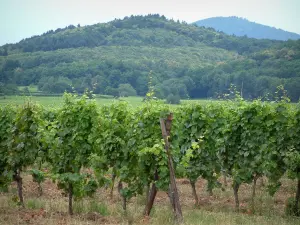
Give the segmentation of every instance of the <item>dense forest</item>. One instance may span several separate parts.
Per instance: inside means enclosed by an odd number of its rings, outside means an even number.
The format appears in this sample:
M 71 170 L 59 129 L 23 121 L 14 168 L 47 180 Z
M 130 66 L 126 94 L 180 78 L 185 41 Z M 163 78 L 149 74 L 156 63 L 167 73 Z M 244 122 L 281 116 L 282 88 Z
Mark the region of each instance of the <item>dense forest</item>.
M 272 27 L 256 23 L 243 18 L 233 16 L 231 17 L 214 17 L 197 21 L 195 24 L 209 28 L 213 28 L 218 31 L 221 31 L 227 34 L 231 35 L 242 36 L 246 36 L 251 38 L 281 40 L 285 41 L 290 39 L 295 40 L 300 39 L 300 35 L 299 34 L 286 31 Z
M 274 93 L 278 85 L 284 85 L 292 101 L 298 101 L 300 94 L 300 40 L 294 41 L 280 41 L 231 36 L 221 32 L 217 32 L 211 28 L 198 27 L 197 25 L 167 19 L 157 14 L 145 16 L 131 16 L 105 23 L 101 23 L 89 26 L 71 25 L 63 29 L 51 30 L 41 35 L 25 39 L 16 44 L 8 44 L 0 47 L 0 94 L 17 94 L 17 86 L 38 85 L 39 90 L 45 93 L 60 93 L 74 90 L 81 94 L 87 88 L 94 91 L 94 93 L 126 96 L 135 94 L 144 96 L 148 89 L 150 81 L 154 89 L 156 97 L 165 98 L 170 95 L 176 95 L 182 98 L 198 98 L 217 97 L 225 93 L 232 83 L 240 90 L 244 98 L 250 99 L 268 96 L 272 100 L 270 93 Z

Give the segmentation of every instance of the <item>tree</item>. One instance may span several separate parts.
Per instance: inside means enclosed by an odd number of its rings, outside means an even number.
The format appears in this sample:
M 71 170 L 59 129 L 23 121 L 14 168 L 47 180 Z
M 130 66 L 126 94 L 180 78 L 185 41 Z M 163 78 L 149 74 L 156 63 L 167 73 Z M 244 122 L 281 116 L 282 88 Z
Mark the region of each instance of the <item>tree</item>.
M 5 71 L 11 71 L 19 67 L 20 67 L 20 62 L 17 60 L 7 59 L 4 63 L 2 70 Z
M 19 92 L 17 86 L 14 84 L 5 84 L 0 82 L 0 95 L 10 95 L 19 94 Z
M 180 104 L 180 99 L 179 95 L 177 95 L 169 94 L 167 98 L 166 99 L 166 103 L 171 104 Z
M 30 96 L 30 91 L 28 87 L 26 87 L 28 86 L 24 87 L 22 91 L 23 91 L 23 94 L 28 96 L 29 94 Z
M 105 89 L 105 94 L 114 96 L 115 97 L 119 97 L 119 92 L 117 88 L 113 88 L 109 86 Z
M 63 93 L 66 91 L 70 92 L 72 89 L 71 84 L 72 86 L 72 81 L 69 79 L 65 77 L 61 77 L 61 76 L 57 78 L 53 77 L 49 77 L 44 79 L 39 82 L 39 90 L 40 90 L 47 93 Z
M 8 53 L 7 46 L 4 46 L 2 52 L 0 49 L 0 56 L 8 56 Z
M 137 94 L 135 89 L 128 83 L 124 84 L 119 84 L 118 88 L 119 96 L 121 97 L 136 96 Z

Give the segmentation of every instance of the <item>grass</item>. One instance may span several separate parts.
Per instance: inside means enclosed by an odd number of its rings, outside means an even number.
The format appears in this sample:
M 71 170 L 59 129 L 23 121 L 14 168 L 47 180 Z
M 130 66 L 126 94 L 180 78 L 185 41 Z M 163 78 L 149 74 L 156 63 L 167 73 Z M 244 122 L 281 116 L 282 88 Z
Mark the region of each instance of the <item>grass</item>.
M 109 189 L 99 189 L 93 198 L 85 198 L 74 202 L 74 216 L 70 217 L 67 212 L 68 206 L 68 198 L 62 195 L 60 190 L 49 179 L 43 183 L 44 195 L 38 198 L 37 184 L 33 182 L 31 175 L 24 175 L 24 190 L 26 209 L 18 208 L 17 204 L 12 201 L 16 184 L 12 184 L 9 193 L 0 193 L 0 224 L 10 225 L 11 224 L 32 224 L 36 225 L 45 224 L 49 225 L 60 224 L 139 224 L 168 225 L 174 224 L 172 212 L 167 194 L 162 191 L 158 192 L 150 218 L 146 218 L 142 216 L 145 202 L 145 196 L 138 196 L 131 199 L 128 203 L 128 210 L 126 214 L 122 209 L 121 197 L 118 194 L 117 187 L 115 187 L 113 200 L 109 196 Z M 230 181 L 224 192 L 220 189 L 215 189 L 212 197 L 205 192 L 206 184 L 205 180 L 199 180 L 196 185 L 200 201 L 200 207 L 194 207 L 190 185 L 186 179 L 178 179 L 177 182 L 184 219 L 184 224 L 189 225 L 236 225 L 240 224 L 247 225 L 300 225 L 300 218 L 286 216 L 284 213 L 285 203 L 288 198 L 294 195 L 295 189 L 296 182 L 284 178 L 282 181 L 282 186 L 278 192 L 274 197 L 269 196 L 266 191 L 266 187 L 259 185 L 257 190 L 256 207 L 257 211 L 254 213 L 249 212 L 250 205 L 251 185 L 246 184 L 242 185 L 239 193 L 241 205 L 241 213 L 236 213 L 234 209 L 234 201 Z
M 262 216 L 246 216 L 242 214 L 238 214 L 230 212 L 217 212 L 219 213 L 213 212 L 208 212 L 191 210 L 185 214 L 185 224 L 212 225 L 220 224 L 225 225 L 237 225 L 241 224 L 246 225 L 253 225 L 255 224 L 266 225 L 270 224 L 275 225 L 299 224 L 299 220 L 292 218 L 285 218 L 277 216 L 270 217 Z
M 274 216 L 270 217 L 253 215 L 249 216 L 243 214 L 239 214 L 231 212 L 211 212 L 197 209 L 187 210 L 187 211 L 183 212 L 184 220 L 184 225 L 242 225 L 285 225 L 300 224 L 299 220 L 295 218 L 286 218 L 278 216 Z M 159 212 L 158 211 L 152 220 L 151 219 L 151 224 L 161 224 L 168 225 L 174 224 L 172 217 L 172 212 L 166 209 Z
M 36 198 L 31 198 L 33 199 L 28 199 L 26 202 L 26 208 L 32 209 L 36 209 L 45 208 L 45 202 L 40 199 Z
M 50 96 L 52 97 L 31 96 L 32 97 L 24 96 L 5 96 L 5 98 L 0 97 L 0 105 L 10 104 L 15 105 L 20 105 L 25 103 L 29 99 L 40 104 L 44 106 L 48 106 L 50 107 L 54 106 L 58 106 L 62 105 L 62 97 L 56 97 Z
M 195 103 L 208 104 L 214 102 L 221 102 L 221 100 L 209 99 L 191 99 L 187 100 L 181 100 L 181 104 L 186 104 Z
M 18 90 L 20 91 L 24 91 L 24 88 L 28 88 L 29 92 L 38 92 L 38 86 L 36 85 L 31 85 L 29 86 L 18 86 Z
M 18 105 L 23 104 L 27 100 L 31 100 L 43 106 L 50 107 L 58 107 L 62 105 L 63 103 L 63 98 L 59 96 L 5 96 L 5 99 L 4 97 L 0 97 L 0 106 L 3 105 L 7 104 Z M 97 98 L 99 97 L 95 98 L 96 104 L 100 106 L 103 105 L 107 104 L 111 104 L 115 101 L 126 101 L 133 107 L 137 107 L 141 105 L 142 103 L 143 98 L 141 97 L 128 97 L 120 98 L 119 100 L 112 98 Z
M 63 100 L 62 96 L 23 96 L 17 95 L 19 96 L 10 96 L 0 97 L 0 106 L 8 104 L 17 105 L 23 104 L 25 102 L 30 99 L 31 100 L 43 106 L 48 107 L 57 107 L 62 106 L 63 102 Z M 117 99 L 116 99 L 111 96 L 97 96 L 95 99 L 96 103 L 98 106 L 111 104 L 115 101 L 127 101 L 131 106 L 135 108 L 141 106 L 143 103 L 143 97 L 138 96 L 134 97 L 124 97 Z M 181 100 L 181 105 L 191 103 L 196 103 L 207 104 L 213 102 L 220 102 L 217 100 L 198 99 L 195 99 L 191 100 Z M 171 105 L 175 107 L 179 105 Z
M 108 216 L 109 215 L 109 211 L 108 208 L 104 202 L 98 202 L 92 199 L 82 199 L 84 200 L 79 200 L 74 202 L 73 209 L 75 213 L 97 213 L 100 215 L 104 216 Z

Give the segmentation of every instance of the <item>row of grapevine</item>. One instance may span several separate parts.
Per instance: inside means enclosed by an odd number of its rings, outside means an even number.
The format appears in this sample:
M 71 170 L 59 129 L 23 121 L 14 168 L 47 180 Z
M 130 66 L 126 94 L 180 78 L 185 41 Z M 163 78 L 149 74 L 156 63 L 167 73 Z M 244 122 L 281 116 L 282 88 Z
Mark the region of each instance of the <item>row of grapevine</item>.
M 20 204 L 24 206 L 22 190 L 22 171 L 29 169 L 38 184 L 45 179 L 45 174 L 40 170 L 46 165 L 49 172 L 47 175 L 69 196 L 69 213 L 73 215 L 72 200 L 91 195 L 100 187 L 113 187 L 118 179 L 118 189 L 122 197 L 124 210 L 126 210 L 126 203 L 129 198 L 146 192 L 146 197 L 144 215 L 149 216 L 157 191 L 162 190 L 168 192 L 172 204 L 168 159 L 160 126 L 160 118 L 166 118 L 171 110 L 175 114 L 169 139 L 173 160 L 177 171 L 189 179 L 196 205 L 198 201 L 195 183 L 199 177 L 208 180 L 208 191 L 212 194 L 213 189 L 223 186 L 219 181 L 221 176 L 231 177 L 233 184 L 233 189 L 237 211 L 239 207 L 238 191 L 241 184 L 253 182 L 252 205 L 254 210 L 255 187 L 257 179 L 263 176 L 268 178 L 268 186 L 271 194 L 275 193 L 280 184 L 280 179 L 286 172 L 291 179 L 298 179 L 298 187 L 294 204 L 294 214 L 299 213 L 298 207 L 300 195 L 300 141 L 298 137 L 300 133 L 300 107 L 283 102 L 271 103 L 256 101 L 249 103 L 243 101 L 215 103 L 205 105 L 189 104 L 176 108 L 154 101 L 147 102 L 139 108 L 133 110 L 124 102 L 117 102 L 111 105 L 98 108 L 93 100 L 89 100 L 85 95 L 80 98 L 67 93 L 64 97 L 64 105 L 57 109 L 46 109 L 30 102 L 18 107 L 5 106 L 0 108 L 0 185 L 3 190 L 14 180 L 18 185 Z
M 280 179 L 286 172 L 290 178 L 299 180 L 300 171 L 299 150 L 299 107 L 282 102 L 272 104 L 259 101 L 248 103 L 241 101 L 231 103 L 221 104 L 217 103 L 205 106 L 197 105 L 184 106 L 181 110 L 181 134 L 181 163 L 185 168 L 186 175 L 190 180 L 196 204 L 198 200 L 195 188 L 195 182 L 199 176 L 208 181 L 208 189 L 211 193 L 212 188 L 220 186 L 218 179 L 220 175 L 224 174 L 231 177 L 233 182 L 233 189 L 236 205 L 236 209 L 239 210 L 239 206 L 238 191 L 241 184 L 253 182 L 252 197 L 252 210 L 254 210 L 254 203 L 256 182 L 259 177 L 267 177 L 269 182 L 268 187 L 270 194 L 274 195 L 280 185 Z M 297 193 L 294 205 L 294 213 L 299 214 L 298 206 L 300 195 L 300 185 L 298 185 Z

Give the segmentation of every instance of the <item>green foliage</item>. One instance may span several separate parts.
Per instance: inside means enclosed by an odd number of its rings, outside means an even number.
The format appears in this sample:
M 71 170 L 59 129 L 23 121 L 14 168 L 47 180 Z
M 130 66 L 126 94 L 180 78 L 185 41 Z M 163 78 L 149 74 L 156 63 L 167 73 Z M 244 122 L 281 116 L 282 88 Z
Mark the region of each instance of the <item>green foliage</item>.
M 7 105 L 8 106 L 2 107 L 0 109 L 0 168 L 1 172 L 0 177 L 0 190 L 5 191 L 7 191 L 7 187 L 9 184 L 12 178 L 12 174 L 8 167 L 9 166 L 8 161 L 8 150 L 9 150 L 8 146 L 9 136 L 10 136 L 13 124 L 13 119 L 15 115 L 15 110 L 11 107 Z
M 97 202 L 96 200 L 83 201 L 84 200 L 79 200 L 74 202 L 74 211 L 81 214 L 84 213 L 89 213 L 92 215 L 97 215 L 92 213 L 98 213 L 102 216 L 107 216 L 109 215 L 109 211 L 107 206 L 106 204 L 101 202 Z
M 172 98 L 171 96 L 176 96 L 176 98 L 187 98 L 188 96 L 188 88 L 186 87 L 193 88 L 194 86 L 194 81 L 187 77 L 183 77 L 179 79 L 178 78 L 174 78 L 166 80 L 161 83 L 157 84 L 155 87 L 156 96 L 160 98 L 168 98 L 170 95 L 170 98 Z
M 237 143 L 238 153 L 236 157 L 236 162 L 234 166 L 234 180 L 238 183 L 245 182 L 250 183 L 253 179 L 257 179 L 257 177 L 263 176 L 266 170 L 265 165 L 266 159 L 270 153 L 269 150 L 268 142 L 270 138 L 270 130 L 268 125 L 273 119 L 273 114 L 272 110 L 270 106 L 259 101 L 255 101 L 249 104 L 244 104 L 240 106 L 239 111 L 237 117 L 236 125 L 239 126 L 240 135 L 236 139 Z
M 109 215 L 109 212 L 107 206 L 103 203 L 99 203 L 95 201 L 91 201 L 90 203 L 89 210 L 91 212 L 96 212 L 103 216 L 105 216 Z
M 30 172 L 31 173 L 33 177 L 33 181 L 39 183 L 39 184 L 43 182 L 45 180 L 45 176 L 44 172 L 39 170 L 33 169 L 31 169 Z
M 12 83 L 1 83 L 0 81 L 0 98 L 1 96 L 10 95 L 19 94 L 19 93 L 18 89 L 16 85 Z
M 1 170 L 4 171 L 0 178 L 1 182 L 1 186 L 5 187 L 8 179 L 8 177 L 16 181 L 18 186 L 19 204 L 24 207 L 24 204 L 22 192 L 22 181 L 21 172 L 29 166 L 33 165 L 39 151 L 40 145 L 40 137 L 42 132 L 43 122 L 40 117 L 40 111 L 37 105 L 36 105 L 28 101 L 22 105 L 17 107 L 13 117 L 11 121 L 11 125 L 7 127 L 5 123 L 5 114 L 2 118 L 2 122 L 4 122 L 4 128 L 7 129 L 1 132 L 6 132 L 6 140 L 2 140 L 1 146 L 1 150 L 0 154 L 4 156 L 4 158 L 1 162 Z
M 187 106 L 181 107 L 180 112 L 181 117 L 180 118 L 179 136 L 181 149 L 181 163 L 186 169 L 186 175 L 192 183 L 196 182 L 199 176 L 207 180 L 211 188 L 218 186 L 217 180 L 221 169 L 220 164 L 215 162 L 218 161 L 217 152 L 216 141 L 220 138 L 219 134 L 221 130 L 219 130 L 223 124 L 221 107 L 197 105 L 189 105 Z
M 299 137 L 300 131 L 300 108 L 299 103 L 294 111 L 293 109 L 292 119 L 293 118 L 291 126 L 291 131 L 290 133 L 292 137 L 291 138 L 293 147 L 289 148 L 285 156 L 285 163 L 288 167 L 288 174 L 290 178 L 295 179 L 300 179 L 300 141 L 298 137 Z
M 69 190 L 70 186 L 68 185 L 72 184 L 72 193 L 74 196 L 76 200 L 87 196 L 91 197 L 94 194 L 98 187 L 98 183 L 92 175 L 88 173 L 70 173 L 66 172 L 68 173 L 57 174 L 59 173 L 55 174 L 52 175 L 52 179 L 57 181 L 57 185 L 59 189 L 61 189 L 67 194 L 69 194 Z
M 158 189 L 167 190 L 169 186 L 169 174 L 167 158 L 162 137 L 159 118 L 166 118 L 171 108 L 174 113 L 170 138 L 171 148 L 175 169 L 195 183 L 199 176 L 207 180 L 210 190 L 220 186 L 217 181 L 222 171 L 232 178 L 234 184 L 250 183 L 256 177 L 265 176 L 269 179 L 268 188 L 271 194 L 275 194 L 280 184 L 280 178 L 287 172 L 288 177 L 292 179 L 299 179 L 300 157 L 299 151 L 300 115 L 299 105 L 289 104 L 283 88 L 279 86 L 278 91 L 284 91 L 279 96 L 277 102 L 271 103 L 259 101 L 245 102 L 236 90 L 229 93 L 236 98 L 220 103 L 209 103 L 205 105 L 195 104 L 184 104 L 177 108 L 149 99 L 140 108 L 130 109 L 125 101 L 116 101 L 111 105 L 98 108 L 93 100 L 84 95 L 80 97 L 70 94 L 64 94 L 64 105 L 57 109 L 44 109 L 30 102 L 15 108 L 8 106 L 0 107 L 0 168 L 2 172 L 0 176 L 0 187 L 5 189 L 11 180 L 27 167 L 31 167 L 30 172 L 36 182 L 41 183 L 47 175 L 57 182 L 58 187 L 78 199 L 92 195 L 98 187 L 111 184 L 111 180 L 107 177 L 111 172 L 118 177 L 119 181 L 125 183 L 120 192 L 123 197 L 128 198 L 143 193 L 145 186 L 155 183 Z M 41 171 L 42 164 L 47 162 L 50 172 L 45 173 Z
M 96 189 L 97 185 L 93 177 L 88 173 L 81 171 L 82 167 L 87 166 L 89 162 L 89 157 L 93 150 L 93 147 L 89 140 L 89 137 L 95 128 L 97 123 L 98 114 L 96 105 L 93 100 L 88 100 L 87 96 L 83 95 L 81 98 L 77 99 L 77 97 L 70 94 L 64 94 L 64 104 L 57 114 L 57 118 L 53 123 L 50 133 L 52 137 L 52 142 L 49 153 L 49 157 L 52 163 L 52 167 L 53 179 L 58 181 L 58 186 L 66 191 L 68 190 L 71 184 L 73 188 L 73 195 L 77 198 L 92 194 Z
M 111 167 L 113 170 L 113 174 L 117 176 L 121 176 L 120 179 L 122 180 L 121 170 L 124 166 L 124 169 L 130 161 L 127 161 L 129 153 L 127 147 L 128 117 L 129 118 L 131 114 L 129 110 L 126 102 L 116 102 L 109 106 L 104 106 L 101 108 L 98 126 L 97 127 L 91 137 L 92 143 L 94 143 L 94 154 L 91 158 L 91 164 L 100 185 L 102 186 L 109 181 L 103 176 Z
M 141 107 L 137 109 L 134 113 L 130 115 L 130 122 L 127 133 L 128 137 L 127 147 L 128 155 L 126 166 L 121 169 L 122 178 L 129 186 L 123 189 L 123 194 L 130 196 L 136 194 L 141 194 L 145 186 L 155 183 L 158 189 L 167 190 L 169 182 L 169 174 L 166 153 L 164 149 L 164 142 L 162 141 L 162 137 L 159 118 L 165 118 L 165 117 L 169 111 L 169 107 L 153 100 L 149 100 Z M 173 155 L 176 159 L 176 153 L 173 148 Z
M 233 104 L 229 104 L 231 103 L 229 102 L 228 108 L 223 108 L 223 118 L 224 118 L 226 122 L 223 127 L 223 128 L 220 133 L 222 139 L 217 139 L 218 141 L 218 146 L 220 146 L 219 151 L 219 155 L 222 168 L 225 172 L 225 173 L 231 175 L 229 176 L 234 176 L 235 172 L 236 164 L 238 160 L 239 150 L 239 146 L 240 142 L 239 139 L 241 135 L 241 128 L 238 123 L 238 112 Z
M 299 216 L 300 214 L 300 210 L 299 208 L 295 208 L 295 198 L 291 197 L 289 198 L 288 198 L 286 203 L 285 210 L 285 214 L 288 216 Z
M 28 86 L 30 84 L 38 85 L 40 90 L 46 93 L 62 93 L 66 90 L 71 91 L 71 85 L 77 93 L 84 93 L 86 88 L 100 94 L 111 94 L 118 97 L 118 85 L 123 84 L 129 84 L 136 90 L 137 95 L 144 96 L 147 92 L 148 74 L 151 70 L 152 84 L 155 90 L 155 96 L 159 98 L 166 98 L 169 94 L 178 95 L 182 98 L 198 98 L 215 97 L 227 91 L 231 84 L 235 84 L 238 90 L 242 90 L 242 98 L 251 99 L 263 97 L 268 93 L 274 93 L 278 85 L 284 85 L 292 101 L 298 101 L 300 94 L 299 62 L 300 56 L 299 40 L 283 42 L 264 39 L 259 40 L 243 37 L 230 36 L 210 29 L 173 21 L 157 15 L 127 17 L 122 20 L 115 20 L 107 23 L 81 27 L 70 26 L 24 40 L 19 43 L 0 47 L 0 52 L 6 51 L 7 56 L 0 56 L 0 82 L 4 84 Z M 17 92 L 5 89 L 5 93 L 10 95 Z
M 153 71 L 150 71 L 148 75 L 148 92 L 146 94 L 146 98 L 151 99 L 153 98 L 155 94 L 154 87 L 152 81 L 153 83 Z
M 285 156 L 288 151 L 292 148 L 292 140 L 290 130 L 292 119 L 291 121 L 290 105 L 289 105 L 283 101 L 275 105 L 274 110 L 275 110 L 272 117 L 269 117 L 270 121 L 266 122 L 270 133 L 269 132 L 268 153 L 266 159 L 265 157 L 266 174 L 269 179 L 270 194 L 275 193 L 275 189 L 273 188 L 277 188 L 281 185 L 279 180 L 284 173 L 286 172 L 288 164 L 285 163 Z
M 29 96 L 30 94 L 29 88 L 27 87 L 28 86 L 24 87 L 22 91 L 24 95 L 25 95 Z
M 16 109 L 16 113 L 13 119 L 11 128 L 7 143 L 8 154 L 7 161 L 9 170 L 14 172 L 21 171 L 34 163 L 40 148 L 40 142 L 39 142 L 42 131 L 43 121 L 41 120 L 39 107 L 33 103 L 28 101 L 24 105 L 20 106 Z
M 46 206 L 45 202 L 42 201 L 38 199 L 28 199 L 27 203 L 26 201 L 26 206 L 30 209 L 40 209 L 45 208 L 45 204 Z
M 71 84 L 72 86 L 72 81 L 69 79 L 65 77 L 60 77 L 56 78 L 51 76 L 49 77 L 43 77 L 39 82 L 38 86 L 39 90 L 44 92 L 47 93 L 63 93 L 66 91 L 72 91 Z
M 169 94 L 166 99 L 166 103 L 171 104 L 180 104 L 180 97 L 177 95 Z
M 128 84 L 119 84 L 118 88 L 119 96 L 122 97 L 135 96 L 137 95 L 136 91 L 131 85 L 127 83 Z

